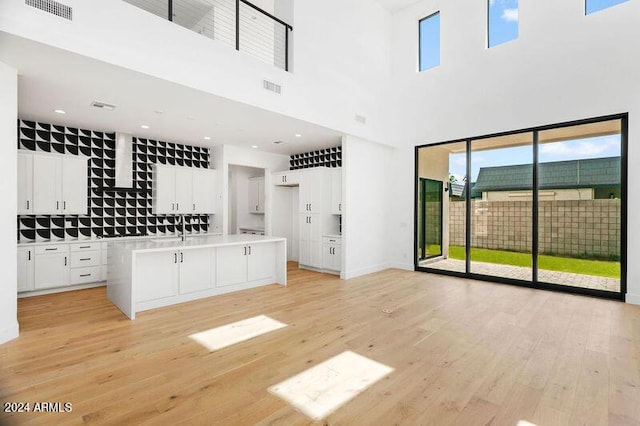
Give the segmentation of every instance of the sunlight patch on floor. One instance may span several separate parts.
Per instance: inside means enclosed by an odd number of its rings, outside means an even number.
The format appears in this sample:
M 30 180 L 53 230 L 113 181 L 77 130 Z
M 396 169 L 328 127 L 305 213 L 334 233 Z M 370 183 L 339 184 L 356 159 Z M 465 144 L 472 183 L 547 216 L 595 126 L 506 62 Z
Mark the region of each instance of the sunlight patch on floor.
M 211 351 L 215 351 L 253 338 L 288 326 L 282 323 L 264 315 L 254 317 L 190 335 L 189 338 L 199 343 Z
M 346 351 L 303 372 L 269 388 L 270 392 L 285 400 L 309 417 L 316 420 L 322 419 L 378 381 L 394 371 L 394 369 L 350 351 Z

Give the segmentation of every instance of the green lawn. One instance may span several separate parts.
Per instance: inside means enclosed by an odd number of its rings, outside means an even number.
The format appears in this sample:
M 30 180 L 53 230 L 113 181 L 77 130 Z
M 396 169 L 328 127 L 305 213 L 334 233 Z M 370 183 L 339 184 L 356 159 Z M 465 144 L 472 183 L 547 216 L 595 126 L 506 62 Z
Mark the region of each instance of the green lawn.
M 620 278 L 620 267 L 618 262 L 613 262 L 594 260 L 589 260 L 554 256 L 540 255 L 538 259 L 539 265 L 539 269 L 552 271 L 556 271 L 613 278 Z M 519 266 L 526 266 L 531 267 L 531 254 L 475 248 L 472 248 L 471 253 L 471 259 L 474 261 Z M 464 247 L 456 246 L 449 246 L 449 257 L 453 259 L 465 260 L 465 251 Z

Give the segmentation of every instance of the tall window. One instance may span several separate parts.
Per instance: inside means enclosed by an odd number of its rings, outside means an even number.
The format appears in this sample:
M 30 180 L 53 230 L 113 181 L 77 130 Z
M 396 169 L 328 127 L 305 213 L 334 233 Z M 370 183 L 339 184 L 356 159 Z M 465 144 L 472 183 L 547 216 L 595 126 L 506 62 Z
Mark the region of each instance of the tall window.
M 437 12 L 419 21 L 419 70 L 422 71 L 432 68 L 440 64 L 440 14 Z
M 585 12 L 587 15 L 619 4 L 629 0 L 585 0 Z
M 490 48 L 515 39 L 518 37 L 519 12 L 518 5 L 518 0 L 488 0 L 488 47 Z

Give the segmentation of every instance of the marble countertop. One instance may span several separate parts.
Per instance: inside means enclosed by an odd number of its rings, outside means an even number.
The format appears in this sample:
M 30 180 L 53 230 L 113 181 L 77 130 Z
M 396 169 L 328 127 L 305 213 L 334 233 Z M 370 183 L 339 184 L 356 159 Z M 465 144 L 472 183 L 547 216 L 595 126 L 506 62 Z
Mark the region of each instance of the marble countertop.
M 113 241 L 114 247 L 137 253 L 164 251 L 178 249 L 191 249 L 237 245 L 255 243 L 282 242 L 286 242 L 286 238 L 247 234 L 239 234 L 222 236 L 223 235 L 200 237 L 191 237 L 187 236 L 187 241 L 181 241 L 179 237 L 160 239 L 154 239 L 119 241 Z
M 41 245 L 60 244 L 89 243 L 104 242 L 133 241 L 151 239 L 168 239 L 179 238 L 179 235 L 172 235 L 152 236 L 148 235 L 146 236 L 136 236 L 114 237 L 95 238 L 85 239 L 50 240 L 46 241 L 39 241 L 19 242 L 17 243 L 18 247 L 32 247 Z M 221 236 L 221 233 L 201 233 L 199 234 L 187 234 L 187 238 L 199 238 L 213 236 Z

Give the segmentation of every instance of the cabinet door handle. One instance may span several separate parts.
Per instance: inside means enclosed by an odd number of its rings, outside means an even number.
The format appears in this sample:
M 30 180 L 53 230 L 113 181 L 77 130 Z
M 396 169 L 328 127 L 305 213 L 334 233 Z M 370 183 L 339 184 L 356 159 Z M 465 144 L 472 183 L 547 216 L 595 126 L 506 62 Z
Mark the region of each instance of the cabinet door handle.
M 66 210 L 66 201 L 63 201 L 63 210 Z
M 183 263 L 183 252 L 180 252 L 180 263 Z
M 81 246 L 78 248 L 83 249 L 87 249 L 92 247 L 90 246 Z
M 179 203 L 176 203 L 176 210 L 179 210 Z
M 339 203 L 339 209 L 337 210 L 341 211 L 341 203 Z
M 30 262 L 31 258 L 31 252 L 29 249 L 28 254 L 28 259 Z
M 177 253 L 174 252 L 174 263 L 177 263 Z
M 309 207 L 309 211 L 312 211 L 312 205 L 310 202 Z
M 26 203 L 26 209 L 29 210 L 30 204 L 29 200 L 27 200 Z
M 175 210 L 174 206 L 175 208 L 175 203 L 172 203 L 172 208 L 171 209 L 172 211 Z
M 251 255 L 251 246 L 248 246 L 248 254 Z
M 87 274 L 80 274 L 80 277 L 88 277 L 92 275 L 89 273 Z
M 56 248 L 45 248 L 45 251 L 56 251 L 58 250 L 57 246 Z
M 313 223 L 312 222 L 312 217 L 309 217 L 309 224 Z
M 83 261 L 88 261 L 92 259 L 90 258 L 81 258 L 78 260 Z
M 244 254 L 246 257 L 247 253 L 247 246 L 244 246 Z
M 194 202 L 193 204 L 193 211 L 197 210 L 196 209 L 196 206 Z
M 59 210 L 59 201 L 56 201 L 56 210 Z
M 67 256 L 65 256 L 64 259 L 64 266 L 67 266 Z

